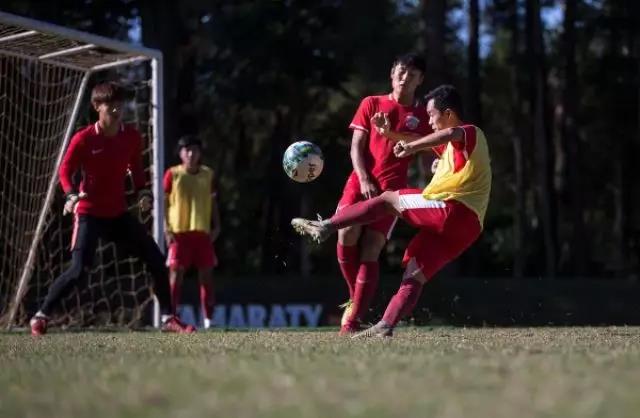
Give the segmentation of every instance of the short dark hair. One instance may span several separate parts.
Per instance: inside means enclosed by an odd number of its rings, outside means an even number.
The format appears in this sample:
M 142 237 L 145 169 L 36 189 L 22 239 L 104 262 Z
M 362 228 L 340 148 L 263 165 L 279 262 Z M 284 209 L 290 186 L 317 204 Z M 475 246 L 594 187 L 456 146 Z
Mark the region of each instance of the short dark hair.
M 453 85 L 440 85 L 426 94 L 423 99 L 425 106 L 432 98 L 434 101 L 434 107 L 442 112 L 447 109 L 453 110 L 460 119 L 464 119 L 464 110 L 461 96 L 458 90 Z
M 115 82 L 106 82 L 95 85 L 92 90 L 91 95 L 91 103 L 95 105 L 105 103 L 120 102 L 124 101 L 129 97 L 128 93 L 124 87 Z
M 393 69 L 398 65 L 402 65 L 406 67 L 411 67 L 416 69 L 420 71 L 424 74 L 426 69 L 426 64 L 424 59 L 420 55 L 413 53 L 408 53 L 403 55 L 398 56 L 394 61 L 391 68 Z
M 196 146 L 201 150 L 203 150 L 203 144 L 201 140 L 197 137 L 194 135 L 185 135 L 181 137 L 180 137 L 177 143 L 176 150 L 179 153 L 182 148 L 185 148 L 191 146 Z

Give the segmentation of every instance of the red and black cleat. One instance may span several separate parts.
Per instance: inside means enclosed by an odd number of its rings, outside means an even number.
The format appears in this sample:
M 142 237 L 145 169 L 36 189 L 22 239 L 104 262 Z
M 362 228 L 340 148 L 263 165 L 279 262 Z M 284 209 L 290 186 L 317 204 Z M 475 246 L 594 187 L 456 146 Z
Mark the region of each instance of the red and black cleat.
M 48 320 L 46 317 L 39 316 L 35 316 L 30 320 L 31 334 L 33 336 L 41 336 L 47 332 L 47 328 Z

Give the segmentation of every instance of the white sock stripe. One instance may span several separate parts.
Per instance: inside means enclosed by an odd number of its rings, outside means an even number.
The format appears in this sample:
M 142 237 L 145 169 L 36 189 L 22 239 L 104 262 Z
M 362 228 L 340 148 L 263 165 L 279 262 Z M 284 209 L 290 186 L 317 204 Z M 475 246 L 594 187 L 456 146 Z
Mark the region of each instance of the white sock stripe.
M 446 208 L 446 202 L 437 200 L 428 200 L 424 198 L 421 194 L 408 194 L 406 195 L 399 195 L 399 201 L 400 207 L 404 210 L 409 209 L 432 208 Z

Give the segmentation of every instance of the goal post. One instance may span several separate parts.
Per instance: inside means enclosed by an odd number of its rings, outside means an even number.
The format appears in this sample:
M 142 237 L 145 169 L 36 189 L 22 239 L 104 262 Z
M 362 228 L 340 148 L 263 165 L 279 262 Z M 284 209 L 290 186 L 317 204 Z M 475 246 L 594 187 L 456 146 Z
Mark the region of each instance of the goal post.
M 164 159 L 163 122 L 163 88 L 162 55 L 160 51 L 6 13 L 0 11 L 0 177 L 0 318 L 8 327 L 25 321 L 28 311 L 39 304 L 52 280 L 63 271 L 68 262 L 69 220 L 63 219 L 59 209 L 63 198 L 58 184 L 57 171 L 71 136 L 79 127 L 78 120 L 87 121 L 88 98 L 86 93 L 94 78 L 117 79 L 135 93 L 127 122 L 135 123 L 145 139 L 145 167 L 155 199 L 152 217 L 145 220 L 159 245 L 163 246 L 164 207 L 162 181 Z M 158 326 L 158 310 L 150 291 L 150 281 L 139 262 L 129 258 L 111 244 L 100 242 L 96 265 L 90 273 L 88 291 L 80 292 L 63 304 L 62 323 L 131 325 L 138 323 L 151 304 L 155 305 L 153 323 Z

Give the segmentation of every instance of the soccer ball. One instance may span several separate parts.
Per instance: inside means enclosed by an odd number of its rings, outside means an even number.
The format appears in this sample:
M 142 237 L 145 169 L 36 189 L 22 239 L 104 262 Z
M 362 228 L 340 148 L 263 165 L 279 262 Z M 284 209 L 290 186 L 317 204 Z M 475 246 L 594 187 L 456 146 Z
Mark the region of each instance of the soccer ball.
M 304 183 L 312 181 L 320 175 L 323 169 L 324 161 L 323 155 L 321 149 L 313 143 L 308 141 L 299 141 L 291 144 L 286 150 L 283 157 L 283 168 L 287 175 L 296 182 Z

